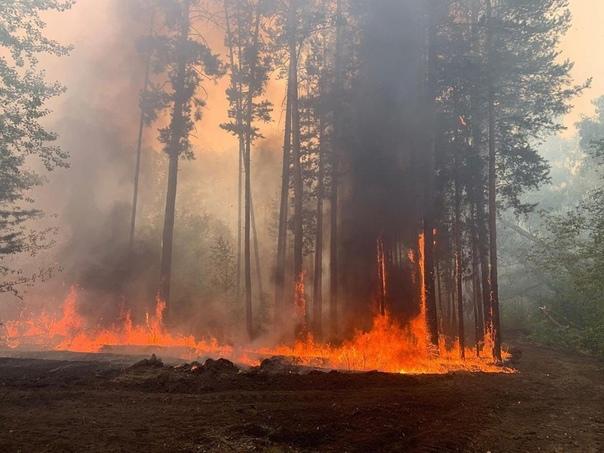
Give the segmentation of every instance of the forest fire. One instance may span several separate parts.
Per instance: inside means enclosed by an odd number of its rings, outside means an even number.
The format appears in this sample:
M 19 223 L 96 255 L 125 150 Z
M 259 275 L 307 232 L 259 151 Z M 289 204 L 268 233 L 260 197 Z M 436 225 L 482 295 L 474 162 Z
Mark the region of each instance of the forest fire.
M 458 347 L 447 348 L 443 340 L 437 351 L 431 349 L 426 340 L 424 323 L 420 316 L 406 326 L 399 325 L 387 312 L 375 315 L 371 329 L 364 332 L 358 331 L 348 340 L 339 345 L 316 342 L 310 334 L 290 345 L 264 346 L 242 345 L 238 346 L 226 345 L 213 338 L 200 340 L 192 336 L 171 332 L 164 326 L 163 317 L 166 304 L 158 300 L 154 312 L 146 314 L 144 323 L 134 323 L 128 311 L 113 328 L 96 328 L 78 312 L 78 292 L 72 286 L 58 316 L 42 313 L 35 317 L 5 323 L 7 343 L 10 349 L 33 348 L 79 352 L 101 352 L 111 347 L 146 347 L 169 348 L 171 353 L 177 353 L 180 359 L 191 360 L 199 357 L 228 358 L 243 365 L 256 366 L 261 359 L 273 356 L 285 356 L 302 366 L 351 371 L 365 371 L 376 370 L 395 373 L 444 373 L 454 371 L 499 372 L 514 372 L 509 368 L 495 365 L 490 355 L 475 358 L 469 348 L 466 352 L 466 360 L 460 359 Z
M 130 312 L 125 312 L 118 323 L 111 328 L 95 328 L 77 311 L 77 289 L 72 287 L 62 306 L 60 316 L 54 316 L 44 312 L 36 316 L 22 320 L 6 322 L 7 343 L 10 348 L 30 347 L 78 352 L 99 352 L 106 346 L 151 346 L 177 348 L 190 352 L 181 358 L 185 359 L 202 354 L 231 355 L 231 348 L 219 346 L 215 341 L 206 342 L 196 340 L 191 336 L 168 333 L 164 325 L 163 316 L 166 306 L 161 300 L 157 300 L 154 312 L 146 314 L 144 323 L 133 323 Z
M 29 0 L 0 0 L 0 453 L 18 451 L 604 451 L 603 388 L 604 327 L 604 227 L 604 96 L 589 105 L 587 96 L 603 94 L 604 68 L 589 50 L 598 48 L 599 0 Z

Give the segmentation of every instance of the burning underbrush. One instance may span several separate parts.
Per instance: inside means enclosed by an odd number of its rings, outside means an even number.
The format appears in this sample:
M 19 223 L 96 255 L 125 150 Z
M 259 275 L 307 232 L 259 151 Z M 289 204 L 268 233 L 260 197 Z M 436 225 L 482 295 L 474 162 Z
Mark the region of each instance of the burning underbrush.
M 425 326 L 421 315 L 406 326 L 401 325 L 387 314 L 375 315 L 371 329 L 357 332 L 348 340 L 336 345 L 315 341 L 310 335 L 291 344 L 270 345 L 260 342 L 244 345 L 225 344 L 214 338 L 200 338 L 171 331 L 165 325 L 163 319 L 165 305 L 162 301 L 157 302 L 154 312 L 146 314 L 144 322 L 134 322 L 129 312 L 124 313 L 120 322 L 109 328 L 100 328 L 93 325 L 78 312 L 78 291 L 73 287 L 64 301 L 60 315 L 43 313 L 15 321 L 8 321 L 2 327 L 5 332 L 0 334 L 0 346 L 4 340 L 9 349 L 36 349 L 81 352 L 145 353 L 154 351 L 188 361 L 204 358 L 225 358 L 242 366 L 253 367 L 261 366 L 270 367 L 271 363 L 265 360 L 274 357 L 287 357 L 289 365 L 305 369 L 332 369 L 348 371 L 367 371 L 376 370 L 385 372 L 417 374 L 426 373 L 445 373 L 453 371 L 492 372 L 513 372 L 508 368 L 493 363 L 488 340 L 482 349 L 481 357 L 477 357 L 474 350 L 467 348 L 463 360 L 458 346 L 447 347 L 443 341 L 437 350 L 428 344 Z

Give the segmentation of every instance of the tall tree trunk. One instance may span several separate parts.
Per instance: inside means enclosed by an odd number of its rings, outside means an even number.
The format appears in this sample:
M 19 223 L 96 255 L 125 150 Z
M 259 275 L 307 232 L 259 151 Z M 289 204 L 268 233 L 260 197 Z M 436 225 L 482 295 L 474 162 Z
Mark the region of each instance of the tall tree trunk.
M 480 286 L 477 291 L 480 295 L 482 327 L 480 338 L 484 340 L 484 335 L 490 328 L 490 296 L 488 252 L 487 221 L 485 212 L 486 206 L 485 192 L 488 173 L 486 162 L 482 155 L 483 131 L 483 115 L 480 106 L 485 96 L 480 86 L 470 92 L 472 148 L 478 166 L 476 179 L 471 190 L 471 199 L 474 211 L 472 218 L 472 230 L 473 240 L 478 257 L 478 270 Z M 478 21 L 473 21 L 471 27 L 473 46 L 474 52 L 481 52 L 482 46 L 480 27 Z M 471 15 L 475 18 L 480 15 L 481 2 L 473 2 Z
M 323 298 L 322 294 L 323 278 L 323 208 L 324 186 L 324 176 L 325 170 L 324 153 L 325 141 L 323 115 L 321 107 L 319 107 L 319 142 L 318 165 L 317 209 L 317 219 L 315 243 L 314 270 L 313 305 L 313 330 L 317 338 L 321 338 L 322 334 L 322 322 Z M 322 94 L 320 89 L 319 96 L 319 100 Z
M 496 197 L 497 176 L 496 172 L 495 119 L 494 76 L 492 69 L 492 64 L 494 60 L 493 36 L 494 32 L 493 25 L 492 2 L 487 0 L 487 54 L 488 62 L 487 66 L 488 76 L 488 144 L 489 152 L 488 167 L 489 193 L 488 197 L 489 215 L 489 247 L 490 269 L 490 298 L 491 332 L 493 339 L 493 357 L 501 362 L 501 340 L 499 310 L 498 283 L 497 240 L 497 231 L 496 218 L 497 214 Z
M 228 5 L 228 0 L 224 0 L 223 4 L 225 16 L 226 30 L 226 38 L 229 57 L 229 61 L 231 68 L 231 87 L 237 91 L 236 112 L 236 120 L 238 143 L 238 176 L 237 195 L 238 199 L 237 204 L 237 250 L 236 273 L 236 295 L 237 301 L 241 301 L 241 286 L 242 244 L 242 225 L 243 171 L 243 166 L 245 150 L 245 134 L 243 124 L 242 88 L 239 76 L 241 73 L 240 61 L 241 63 L 241 48 L 238 48 L 238 59 L 239 65 L 235 63 L 233 40 L 231 26 L 231 20 Z
M 170 127 L 170 141 L 168 147 L 169 165 L 165 214 L 162 241 L 162 248 L 160 270 L 160 285 L 159 296 L 168 306 L 170 302 L 170 290 L 172 266 L 173 239 L 178 170 L 178 160 L 180 156 L 180 142 L 183 137 L 185 121 L 184 114 L 185 105 L 187 101 L 185 93 L 186 67 L 187 63 L 185 51 L 189 33 L 189 15 L 190 1 L 186 0 L 182 3 L 180 36 L 179 38 L 177 70 L 174 89 L 174 104 Z
M 424 240 L 424 281 L 426 308 L 426 321 L 430 343 L 434 346 L 434 351 L 438 351 L 438 317 L 436 303 L 434 265 L 434 229 L 435 225 L 434 218 L 434 185 L 436 142 L 436 138 L 435 85 L 435 59 L 433 50 L 434 28 L 434 12 L 429 10 L 429 25 L 427 33 L 428 64 L 426 82 L 426 101 L 430 107 L 430 125 L 428 154 L 424 182 L 425 186 L 423 230 Z
M 241 299 L 242 264 L 242 235 L 243 213 L 243 188 L 244 166 L 245 145 L 243 133 L 241 133 L 240 136 L 239 157 L 238 162 L 238 184 L 237 188 L 238 192 L 238 199 L 237 208 L 238 212 L 237 229 L 237 252 L 236 275 L 236 296 L 238 303 Z
M 339 239 L 338 222 L 339 196 L 338 192 L 339 180 L 339 156 L 342 140 L 342 121 L 341 117 L 343 82 L 342 65 L 343 29 L 343 21 L 341 0 L 336 0 L 336 35 L 334 68 L 335 76 L 334 91 L 335 95 L 333 143 L 331 153 L 330 214 L 330 248 L 329 252 L 330 272 L 330 332 L 333 337 L 337 337 L 338 332 L 339 276 Z
M 443 300 L 442 283 L 439 260 L 438 257 L 435 257 L 435 270 L 436 282 L 437 304 L 437 309 L 438 313 L 437 320 L 440 320 L 439 325 L 439 331 L 444 332 L 443 320 L 445 316 L 446 305 Z
M 285 288 L 286 259 L 289 201 L 290 168 L 291 158 L 291 120 L 292 78 L 288 77 L 287 95 L 286 98 L 285 126 L 282 167 L 281 187 L 279 217 L 277 249 L 275 275 L 275 283 L 274 318 L 275 324 L 279 324 L 284 314 Z M 289 73 L 291 74 L 293 61 L 290 61 L 290 66 Z
M 482 193 L 478 193 L 479 197 L 476 208 L 476 216 L 478 240 L 478 249 L 480 269 L 482 303 L 483 321 L 483 328 L 485 334 L 490 332 L 491 327 L 490 298 L 489 256 L 488 239 L 485 210 L 485 201 Z
M 480 259 L 478 247 L 478 238 L 476 220 L 476 209 L 473 203 L 472 212 L 471 241 L 472 245 L 472 284 L 474 308 L 475 335 L 476 349 L 477 356 L 480 355 L 480 346 L 484 338 L 484 322 L 482 312 L 482 304 L 483 300 L 482 295 L 480 277 Z
M 137 140 L 136 155 L 133 190 L 132 208 L 129 238 L 129 247 L 131 253 L 132 251 L 134 242 L 136 221 L 138 200 L 139 183 L 143 134 L 145 122 L 145 113 L 143 108 L 141 105 L 140 113 L 140 117 Z M 145 69 L 143 91 L 144 94 L 148 90 L 150 75 L 151 52 L 149 52 L 146 57 L 145 62 Z M 153 32 L 154 16 L 154 12 L 151 13 L 149 35 L 152 36 Z
M 251 155 L 251 151 L 249 141 L 246 145 L 246 149 L 244 157 L 245 185 L 245 202 L 244 225 L 244 261 L 245 301 L 246 324 L 248 336 L 252 338 L 254 333 L 253 326 L 252 299 L 251 261 Z
M 244 182 L 245 202 L 244 225 L 244 259 L 245 301 L 246 325 L 249 338 L 253 338 L 254 332 L 252 304 L 251 250 L 251 155 L 253 112 L 253 108 L 255 85 L 256 81 L 254 77 L 258 55 L 260 16 L 260 0 L 256 9 L 256 14 L 252 47 L 253 53 L 250 65 L 250 79 L 247 96 L 246 105 L 246 134 L 244 159 L 245 184 Z
M 292 81 L 292 97 L 291 101 L 292 117 L 292 150 L 294 181 L 294 240 L 293 273 L 297 283 L 296 287 L 298 292 L 302 287 L 303 273 L 303 200 L 304 194 L 301 159 L 300 130 L 300 118 L 298 97 L 297 66 L 297 0 L 290 0 L 289 7 L 288 29 L 289 39 L 289 55 L 291 68 L 290 77 Z M 298 294 L 293 297 L 303 297 L 303 295 Z
M 461 185 L 459 179 L 459 164 L 456 150 L 455 163 L 455 178 L 454 182 L 455 202 L 454 226 L 455 268 L 455 275 L 457 302 L 457 312 L 458 336 L 460 351 L 460 355 L 462 359 L 465 357 L 465 341 L 464 324 L 463 301 L 463 288 L 462 281 L 463 267 L 462 260 L 461 227 Z
M 449 258 L 448 261 L 448 286 L 449 308 L 449 332 L 451 332 L 451 336 L 457 336 L 458 334 L 457 309 L 456 311 L 456 281 L 455 258 L 452 262 Z
M 253 201 L 253 197 L 251 197 L 251 217 L 253 240 L 254 253 L 256 274 L 257 279 L 258 291 L 260 306 L 264 308 L 265 301 L 262 274 L 261 262 L 259 252 L 258 237 L 257 228 L 254 205 Z

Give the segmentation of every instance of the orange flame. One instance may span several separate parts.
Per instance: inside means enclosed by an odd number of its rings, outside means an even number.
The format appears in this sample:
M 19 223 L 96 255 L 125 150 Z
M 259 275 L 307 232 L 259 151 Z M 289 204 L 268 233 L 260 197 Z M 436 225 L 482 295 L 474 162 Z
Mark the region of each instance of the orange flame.
M 404 327 L 392 319 L 390 313 L 375 315 L 371 330 L 365 332 L 359 331 L 348 341 L 339 346 L 317 343 L 310 335 L 304 340 L 298 341 L 292 346 L 283 345 L 270 348 L 260 348 L 254 352 L 261 356 L 281 355 L 295 357 L 302 365 L 354 371 L 366 371 L 377 370 L 386 372 L 424 374 L 438 374 L 452 371 L 513 372 L 512 369 L 497 366 L 491 358 L 471 356 L 471 348 L 467 349 L 467 358 L 463 360 L 459 358 L 458 346 L 448 351 L 442 343 L 438 358 L 428 351 L 424 328 L 419 334 L 414 330 L 420 325 L 425 325 L 425 321 L 418 316 L 409 326 Z
M 383 240 L 380 236 L 377 241 L 377 268 L 379 287 L 379 309 L 378 311 L 382 314 L 384 314 L 387 294 L 387 284 L 386 267 L 384 245 Z
M 386 312 L 375 315 L 370 331 L 357 331 L 351 338 L 340 345 L 334 345 L 316 342 L 311 335 L 305 335 L 291 345 L 284 345 L 257 347 L 247 346 L 234 347 L 225 345 L 212 338 L 199 340 L 194 337 L 168 331 L 162 321 L 166 303 L 157 299 L 154 312 L 147 313 L 144 324 L 133 323 L 129 312 L 125 312 L 120 323 L 111 328 L 96 328 L 84 319 L 78 311 L 77 289 L 71 288 L 58 318 L 43 313 L 37 317 L 23 321 L 11 321 L 6 324 L 9 348 L 35 346 L 39 348 L 83 352 L 99 352 L 106 346 L 153 346 L 179 348 L 176 352 L 181 359 L 190 360 L 201 356 L 224 357 L 245 365 L 257 365 L 262 358 L 277 355 L 292 356 L 302 365 L 334 369 L 364 371 L 375 370 L 400 373 L 443 373 L 459 370 L 491 372 L 512 372 L 513 370 L 496 366 L 492 357 L 475 357 L 468 347 L 465 360 L 460 359 L 458 346 L 448 350 L 442 342 L 437 358 L 428 348 L 427 333 L 424 313 L 425 307 L 413 321 L 403 327 Z M 420 239 L 419 254 L 423 256 L 422 244 Z
M 125 312 L 121 323 L 109 328 L 97 328 L 88 324 L 77 310 L 77 290 L 73 286 L 63 304 L 61 317 L 57 319 L 45 313 L 37 317 L 23 321 L 8 321 L 6 327 L 9 347 L 30 346 L 78 352 L 98 352 L 107 346 L 153 346 L 182 348 L 184 354 L 192 357 L 204 354 L 213 354 L 230 355 L 232 348 L 220 345 L 214 339 L 198 341 L 192 336 L 171 333 L 166 330 L 163 321 L 163 314 L 166 307 L 165 302 L 158 299 L 153 313 L 146 313 L 144 324 L 133 324 L 130 312 Z

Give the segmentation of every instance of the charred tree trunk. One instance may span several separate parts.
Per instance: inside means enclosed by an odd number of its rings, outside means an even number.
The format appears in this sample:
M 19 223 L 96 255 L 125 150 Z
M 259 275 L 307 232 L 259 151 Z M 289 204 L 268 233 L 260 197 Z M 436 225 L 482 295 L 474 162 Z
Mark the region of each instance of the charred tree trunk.
M 322 334 L 322 323 L 323 297 L 322 293 L 323 279 L 323 208 L 325 163 L 324 162 L 324 150 L 325 144 L 324 125 L 322 115 L 322 110 L 319 113 L 319 142 L 318 165 L 317 210 L 315 245 L 314 270 L 313 305 L 313 330 L 317 338 L 321 338 Z
M 461 184 L 459 180 L 459 164 L 456 151 L 455 161 L 454 192 L 455 203 L 454 224 L 454 236 L 455 276 L 457 303 L 457 312 L 458 336 L 461 359 L 465 358 L 465 342 L 464 323 L 463 300 L 463 293 L 462 276 L 463 272 L 461 234 Z
M 480 269 L 481 286 L 483 321 L 483 326 L 484 334 L 490 332 L 491 321 L 490 304 L 490 291 L 489 262 L 488 237 L 484 202 L 484 198 L 481 193 L 477 203 L 476 210 L 476 216 L 478 240 L 478 249 Z
M 289 6 L 288 29 L 288 37 L 290 65 L 290 72 L 289 76 L 292 80 L 291 103 L 292 127 L 292 150 L 294 181 L 294 223 L 293 227 L 294 239 L 293 273 L 297 283 L 296 287 L 298 292 L 302 287 L 303 277 L 303 200 L 304 194 L 301 159 L 300 128 L 300 118 L 298 96 L 298 87 L 297 74 L 298 70 L 297 59 L 297 0 L 290 0 Z M 294 294 L 294 297 L 303 297 L 303 295 L 298 295 Z
M 477 292 L 480 296 L 482 327 L 480 338 L 484 340 L 484 336 L 490 328 L 490 298 L 488 246 L 488 239 L 485 209 L 486 205 L 485 192 L 488 175 L 486 160 L 482 154 L 483 146 L 483 112 L 480 106 L 484 97 L 481 89 L 476 89 L 471 92 L 470 98 L 472 121 L 471 120 L 472 147 L 477 166 L 475 179 L 471 190 L 472 205 L 474 210 L 472 218 L 472 240 L 477 252 L 479 281 L 480 285 Z M 477 23 L 473 23 L 471 27 L 472 38 L 476 53 L 481 51 L 480 29 Z M 478 18 L 480 3 L 473 4 L 472 16 Z
M 170 301 L 170 289 L 172 266 L 173 236 L 174 228 L 178 170 L 178 160 L 180 156 L 180 142 L 184 133 L 185 120 L 184 114 L 186 99 L 185 91 L 187 63 L 185 51 L 189 35 L 189 0 L 185 0 L 182 5 L 177 70 L 174 86 L 174 104 L 170 127 L 170 139 L 168 147 L 169 164 L 166 203 L 162 241 L 162 248 L 160 270 L 160 285 L 159 296 L 168 306 Z
M 339 265 L 338 253 L 339 249 L 338 213 L 339 157 L 339 152 L 341 144 L 342 125 L 341 114 L 341 103 L 343 86 L 342 65 L 342 52 L 343 42 L 342 31 L 343 21 L 341 0 L 336 0 L 336 29 L 335 60 L 334 64 L 335 76 L 334 92 L 336 97 L 334 112 L 334 128 L 333 135 L 334 139 L 331 152 L 330 212 L 330 248 L 329 252 L 330 272 L 330 334 L 336 338 L 338 333 Z
M 456 280 L 455 259 L 452 260 L 448 259 L 448 289 L 449 311 L 449 331 L 452 337 L 458 336 L 458 324 L 457 320 L 456 299 Z
M 275 276 L 275 296 L 274 307 L 275 311 L 274 318 L 277 324 L 283 315 L 285 296 L 284 298 L 285 280 L 286 258 L 289 202 L 290 167 L 291 159 L 291 101 L 292 81 L 290 77 L 288 81 L 286 104 L 285 132 L 284 137 L 282 169 L 278 235 Z
M 428 58 L 426 97 L 427 102 L 430 107 L 430 125 L 428 155 L 425 178 L 424 220 L 423 224 L 424 246 L 424 282 L 426 307 L 426 320 L 430 342 L 434 346 L 434 350 L 438 352 L 438 317 L 436 305 L 435 277 L 434 272 L 434 230 L 435 226 L 434 217 L 435 202 L 434 197 L 434 184 L 436 141 L 436 115 L 434 101 L 435 91 L 435 74 L 433 49 L 434 27 L 433 11 L 429 11 L 430 20 L 429 21 L 427 42 Z
M 472 212 L 472 224 L 471 231 L 472 235 L 471 239 L 472 245 L 472 285 L 473 291 L 474 313 L 475 331 L 476 353 L 479 357 L 481 345 L 484 339 L 484 320 L 482 310 L 482 303 L 483 301 L 480 277 L 480 257 L 478 243 L 478 239 L 476 219 L 476 207 L 473 205 Z
M 437 306 L 438 312 L 437 321 L 440 320 L 439 324 L 439 328 L 440 332 L 444 331 L 443 321 L 445 314 L 445 305 L 443 301 L 442 283 L 439 259 L 435 256 L 435 266 L 436 286 L 437 302 Z
M 488 197 L 489 215 L 489 247 L 490 269 L 490 298 L 491 332 L 493 339 L 493 357 L 501 362 L 501 340 L 499 310 L 498 283 L 497 240 L 497 229 L 496 218 L 497 214 L 496 195 L 497 178 L 496 169 L 496 150 L 495 137 L 496 133 L 494 87 L 492 68 L 492 63 L 494 59 L 493 38 L 493 17 L 491 0 L 487 0 L 487 16 L 488 24 L 487 28 L 488 88 L 488 147 L 489 151 L 488 168 L 489 193 Z
M 322 267 L 323 251 L 323 185 L 322 181 L 323 177 L 323 166 L 322 157 L 320 157 L 319 166 L 319 183 L 317 205 L 317 227 L 315 241 L 314 274 L 313 303 L 313 321 L 315 334 L 319 339 L 322 334 L 322 308 L 323 302 L 322 297 L 323 271 Z

